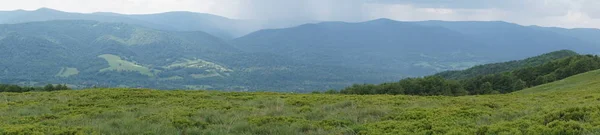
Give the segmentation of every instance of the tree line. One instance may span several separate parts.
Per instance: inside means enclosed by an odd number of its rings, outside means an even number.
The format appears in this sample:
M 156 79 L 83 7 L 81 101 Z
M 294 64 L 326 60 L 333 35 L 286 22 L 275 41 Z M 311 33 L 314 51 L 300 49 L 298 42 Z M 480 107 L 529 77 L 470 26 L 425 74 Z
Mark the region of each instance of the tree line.
M 377 85 L 371 84 L 357 84 L 338 91 L 342 94 L 350 94 L 369 95 L 367 94 L 418 95 L 428 96 L 437 95 L 455 96 L 468 95 L 497 94 L 504 93 L 508 93 L 539 85 L 556 81 L 575 75 L 594 70 L 600 69 L 600 57 L 593 55 L 577 55 L 556 60 L 537 66 L 523 68 L 510 71 L 492 74 L 480 75 L 473 77 L 459 80 L 445 78 L 441 76 L 436 75 L 419 78 L 409 78 L 401 80 L 397 82 L 389 83 L 385 83 Z
M 0 92 L 22 92 L 41 91 L 51 91 L 68 90 L 72 90 L 65 84 L 59 84 L 55 85 L 51 84 L 46 85 L 43 87 L 34 87 L 24 86 L 5 84 L 0 84 Z
M 443 77 L 447 79 L 455 79 L 459 80 L 471 78 L 476 77 L 482 75 L 486 75 L 499 73 L 506 72 L 528 67 L 532 67 L 541 65 L 555 60 L 580 55 L 575 52 L 570 50 L 559 50 L 561 51 L 556 51 L 525 59 L 521 60 L 517 60 L 505 62 L 488 64 L 475 66 L 471 68 L 463 70 L 451 71 L 446 71 L 435 74 L 435 75 Z

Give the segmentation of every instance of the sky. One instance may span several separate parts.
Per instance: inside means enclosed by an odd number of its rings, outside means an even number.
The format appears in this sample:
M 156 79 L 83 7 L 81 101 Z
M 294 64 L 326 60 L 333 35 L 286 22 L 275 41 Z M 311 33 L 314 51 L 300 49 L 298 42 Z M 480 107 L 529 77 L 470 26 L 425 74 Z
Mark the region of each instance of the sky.
M 125 14 L 144 14 L 174 11 L 188 11 L 213 14 L 236 19 L 275 20 L 305 20 L 328 21 L 346 21 L 353 22 L 364 21 L 381 18 L 387 18 L 402 21 L 436 20 L 459 21 L 504 21 L 527 25 L 549 26 L 571 28 L 600 28 L 600 0 L 0 0 L 0 10 L 15 10 L 19 9 L 32 10 L 44 7 L 65 11 L 86 13 L 97 12 L 113 12 Z

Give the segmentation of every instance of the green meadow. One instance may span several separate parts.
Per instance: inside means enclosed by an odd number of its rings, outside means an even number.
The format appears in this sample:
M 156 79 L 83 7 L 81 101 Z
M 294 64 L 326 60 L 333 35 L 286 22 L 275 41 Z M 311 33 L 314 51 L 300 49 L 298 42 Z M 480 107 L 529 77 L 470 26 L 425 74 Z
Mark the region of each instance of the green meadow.
M 596 79 L 600 71 L 593 71 L 552 83 L 524 90 L 516 93 L 492 95 L 451 97 L 447 96 L 365 95 L 315 94 L 303 94 L 256 92 L 181 91 L 165 91 L 142 89 L 96 89 L 46 92 L 0 93 L 0 134 L 179 134 L 275 134 L 292 135 L 296 134 L 339 135 L 374 134 L 504 134 L 508 135 L 519 134 L 600 134 L 600 86 L 600 80 Z
M 138 72 L 141 74 L 148 76 L 154 76 L 154 74 L 152 70 L 146 67 L 139 65 L 135 63 L 131 62 L 121 59 L 121 57 L 115 55 L 109 54 L 104 54 L 97 57 L 105 59 L 108 63 L 110 67 L 103 69 L 100 70 L 100 72 L 113 71 L 129 71 Z

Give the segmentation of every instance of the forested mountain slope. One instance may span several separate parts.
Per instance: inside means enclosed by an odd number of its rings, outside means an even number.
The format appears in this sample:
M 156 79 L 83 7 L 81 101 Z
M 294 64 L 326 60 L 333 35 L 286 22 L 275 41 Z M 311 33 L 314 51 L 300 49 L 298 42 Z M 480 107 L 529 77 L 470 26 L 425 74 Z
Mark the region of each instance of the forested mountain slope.
M 270 54 L 256 53 L 246 53 L 231 46 L 223 40 L 203 32 L 183 32 L 163 31 L 122 23 L 108 23 L 92 21 L 55 21 L 0 25 L 0 58 L 0 81 L 12 84 L 31 85 L 53 83 L 67 83 L 76 87 L 89 87 L 93 86 L 108 87 L 144 87 L 166 89 L 210 89 L 233 90 L 252 90 L 305 91 L 317 89 L 326 89 L 343 87 L 354 82 L 375 82 L 383 76 L 372 75 L 371 72 L 361 71 L 345 67 L 324 66 L 301 62 L 287 57 Z
M 482 64 L 526 58 L 553 51 L 568 49 L 579 53 L 594 54 L 600 51 L 600 44 L 590 41 L 550 31 L 504 22 L 451 22 L 441 21 L 403 22 L 386 19 L 380 19 L 371 21 L 354 23 L 338 22 L 326 22 L 299 26 L 290 28 L 261 30 L 233 40 L 233 45 L 245 51 L 256 52 L 265 52 L 288 56 L 298 59 L 324 65 L 333 65 L 349 67 L 359 67 L 366 70 L 378 70 L 402 73 L 409 76 L 423 76 L 449 70 L 459 70 Z
M 548 62 L 567 57 L 579 55 L 575 52 L 570 50 L 563 50 L 547 53 L 542 55 L 529 58 L 521 60 L 508 61 L 508 62 L 495 63 L 480 65 L 470 68 L 463 70 L 449 71 L 441 72 L 434 75 L 439 76 L 449 79 L 464 79 L 471 78 L 476 76 L 493 74 L 498 73 L 510 71 L 519 69 L 524 68 L 536 66 L 544 64 Z
M 486 46 L 473 41 L 460 33 L 438 27 L 427 27 L 416 24 L 385 19 L 357 23 L 333 22 L 327 22 L 315 24 L 308 24 L 292 28 L 263 30 L 256 32 L 234 40 L 232 44 L 244 51 L 274 53 L 322 65 L 334 65 L 348 67 L 358 67 L 365 70 L 380 70 L 401 75 L 419 76 L 445 70 L 466 68 L 491 59 L 484 56 L 485 52 L 480 50 Z
M 446 79 L 436 75 L 419 78 L 409 78 L 401 80 L 397 82 L 385 83 L 377 85 L 369 84 L 357 84 L 339 91 L 343 94 L 359 94 L 363 95 L 374 94 L 392 94 L 421 95 L 427 96 L 436 95 L 445 95 L 452 96 L 471 95 L 492 94 L 509 93 L 527 88 L 541 85 L 563 79 L 578 74 L 600 69 L 600 57 L 592 55 L 576 55 L 551 61 L 535 66 L 520 68 L 508 71 L 491 74 L 484 74 L 468 78 L 464 78 L 459 80 Z M 494 69 L 489 70 L 496 71 Z
M 540 54 L 563 49 L 573 50 L 579 53 L 590 54 L 596 54 L 600 53 L 600 43 L 590 41 L 571 36 L 566 36 L 562 34 L 550 31 L 537 29 L 532 27 L 523 26 L 517 24 L 499 21 L 492 21 L 488 22 L 484 21 L 459 21 L 455 22 L 449 21 L 425 21 L 421 22 L 415 22 L 415 23 L 426 26 L 434 26 L 447 28 L 468 36 L 472 40 L 488 45 L 487 49 L 492 50 L 488 54 L 504 58 L 508 60 L 520 59 L 533 56 Z

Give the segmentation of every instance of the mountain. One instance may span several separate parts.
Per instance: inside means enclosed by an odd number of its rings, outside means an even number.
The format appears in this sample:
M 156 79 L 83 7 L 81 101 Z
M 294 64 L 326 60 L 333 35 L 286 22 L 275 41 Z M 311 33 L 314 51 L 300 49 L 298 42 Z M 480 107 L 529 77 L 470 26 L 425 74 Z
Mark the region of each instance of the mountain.
M 587 41 L 597 44 L 600 44 L 600 34 L 600 29 L 592 28 L 576 28 L 570 29 L 554 27 L 546 27 L 534 26 L 530 26 L 531 28 L 548 31 L 557 33 L 562 35 Z
M 228 33 L 239 29 L 233 26 L 227 28 L 220 28 L 230 24 L 235 25 L 240 24 L 235 20 L 230 23 L 223 22 L 231 19 L 205 14 L 186 12 L 174 12 L 146 15 L 126 15 L 111 13 L 100 13 L 84 14 L 63 12 L 50 9 L 41 9 L 34 11 L 20 11 L 0 12 L 0 22 L 7 23 L 0 28 L 0 42 L 4 58 L 0 71 L 4 76 L 1 80 L 8 83 L 19 83 L 27 85 L 32 82 L 42 83 L 46 81 L 58 83 L 65 82 L 75 85 L 83 86 L 128 84 L 127 87 L 146 87 L 166 89 L 180 88 L 201 89 L 306 91 L 341 88 L 356 83 L 378 83 L 396 81 L 406 77 L 423 76 L 449 70 L 459 70 L 482 64 L 526 58 L 531 55 L 542 54 L 544 50 L 572 49 L 578 53 L 595 52 L 599 50 L 594 42 L 568 36 L 551 31 L 532 28 L 504 22 L 442 22 L 438 21 L 418 22 L 402 22 L 386 19 L 355 23 L 337 22 L 328 22 L 301 25 L 296 27 L 260 30 L 239 38 L 228 40 L 224 37 Z M 519 36 L 504 36 L 504 34 L 524 34 Z M 208 32 L 186 30 L 202 29 Z M 61 18 L 66 20 L 46 21 Z M 470 24 L 475 28 L 467 28 Z M 513 45 L 511 41 L 519 42 Z
M 519 69 L 537 66 L 559 59 L 579 55 L 575 52 L 570 50 L 559 50 L 561 51 L 556 51 L 533 57 L 521 60 L 517 60 L 499 63 L 495 63 L 480 65 L 470 68 L 463 70 L 452 71 L 448 71 L 442 72 L 435 74 L 435 76 L 440 76 L 447 79 L 465 79 L 483 75 L 487 75 L 516 70 Z
M 420 78 L 411 78 L 403 79 L 397 82 L 384 83 L 379 85 L 367 84 L 362 85 L 358 84 L 343 89 L 338 93 L 347 94 L 357 94 L 362 95 L 375 94 L 410 95 L 433 96 L 437 95 L 454 96 L 473 95 L 510 93 L 532 87 L 554 82 L 568 77 L 587 72 L 600 69 L 600 57 L 592 55 L 575 55 L 541 63 L 541 61 L 531 61 L 537 59 L 545 59 L 551 57 L 547 55 L 554 53 L 544 54 L 544 55 L 520 61 L 533 63 L 522 65 L 537 65 L 535 66 L 526 66 L 519 68 L 513 68 L 512 70 L 490 74 L 483 74 L 467 78 L 461 78 L 460 80 L 446 79 L 437 75 L 428 76 Z M 483 72 L 505 70 L 506 66 L 485 66 L 489 69 L 473 68 Z M 564 52 L 568 54 L 573 53 L 566 51 L 553 52 L 558 53 Z M 499 65 L 507 65 L 511 62 L 501 64 Z M 464 70 L 468 72 L 473 70 Z
M 92 20 L 106 22 L 120 22 L 140 25 L 157 28 L 164 26 L 162 26 L 148 22 L 143 21 L 121 16 L 122 15 L 109 15 L 95 14 L 73 13 L 65 12 L 47 8 L 42 8 L 32 11 L 19 10 L 13 11 L 0 11 L 0 23 L 5 24 L 13 24 L 31 22 L 41 21 L 60 20 Z
M 90 20 L 104 22 L 126 23 L 136 25 L 162 30 L 175 31 L 203 31 L 224 39 L 229 39 L 243 35 L 261 28 L 261 24 L 248 20 L 237 20 L 209 14 L 186 12 L 171 12 L 154 14 L 130 15 L 103 12 L 90 14 L 65 12 L 47 8 L 42 8 L 32 11 L 17 10 L 15 11 L 0 11 L 0 24 L 11 24 L 40 21 L 61 20 Z
M 289 57 L 321 65 L 333 65 L 345 67 L 356 67 L 363 70 L 369 70 L 382 71 L 399 76 L 419 76 L 445 70 L 466 68 L 490 60 L 482 57 L 486 53 L 478 50 L 486 46 L 472 40 L 462 34 L 451 30 L 439 27 L 430 27 L 404 22 L 399 22 L 386 19 L 380 19 L 371 21 L 358 23 L 330 22 L 303 25 L 291 28 L 261 30 L 233 40 L 232 44 L 244 51 L 272 53 Z
M 337 22 L 325 22 L 313 24 L 308 24 L 290 28 L 261 30 L 233 40 L 232 44 L 242 50 L 252 52 L 264 52 L 287 56 L 309 62 L 322 65 L 333 65 L 347 67 L 356 67 L 362 70 L 373 70 L 394 73 L 399 76 L 422 76 L 448 70 L 460 70 L 482 64 L 526 58 L 553 51 L 568 49 L 579 53 L 594 54 L 600 52 L 600 44 L 585 39 L 581 39 L 550 31 L 499 21 L 483 22 L 468 21 L 460 22 L 434 21 L 410 22 L 403 22 L 386 19 L 379 19 L 371 21 L 355 23 Z
M 427 26 L 435 26 L 447 28 L 460 33 L 466 35 L 471 39 L 485 44 L 489 46 L 488 50 L 496 50 L 490 52 L 490 55 L 501 57 L 507 60 L 514 59 L 521 59 L 527 57 L 536 56 L 534 55 L 552 51 L 564 49 L 572 50 L 580 53 L 591 54 L 596 54 L 600 53 L 600 44 L 585 40 L 548 31 L 506 22 L 496 21 L 484 22 L 486 21 L 461 21 L 457 22 L 441 21 L 425 21 L 414 23 Z
M 239 36 L 250 32 L 257 29 L 257 26 L 248 21 L 239 20 L 235 20 L 219 16 L 208 14 L 197 13 L 189 12 L 168 12 L 166 13 L 151 14 L 137 15 L 117 15 L 121 16 L 152 23 L 157 24 L 161 26 L 165 26 L 167 28 L 162 28 L 160 29 L 179 31 L 201 31 L 209 33 L 212 35 L 226 39 L 228 39 Z
M 219 38 L 203 32 L 180 32 L 156 30 L 140 26 L 121 23 L 111 23 L 92 21 L 76 21 L 64 20 L 0 25 L 0 62 L 0 81 L 6 83 L 30 85 L 50 83 L 67 83 L 71 85 L 81 87 L 100 86 L 145 87 L 167 89 L 211 89 L 234 90 L 259 90 L 298 91 L 320 89 L 339 88 L 354 82 L 366 82 L 376 80 L 381 77 L 372 75 L 368 72 L 341 67 L 316 65 L 302 62 L 283 56 L 261 53 L 247 53 L 239 50 Z

